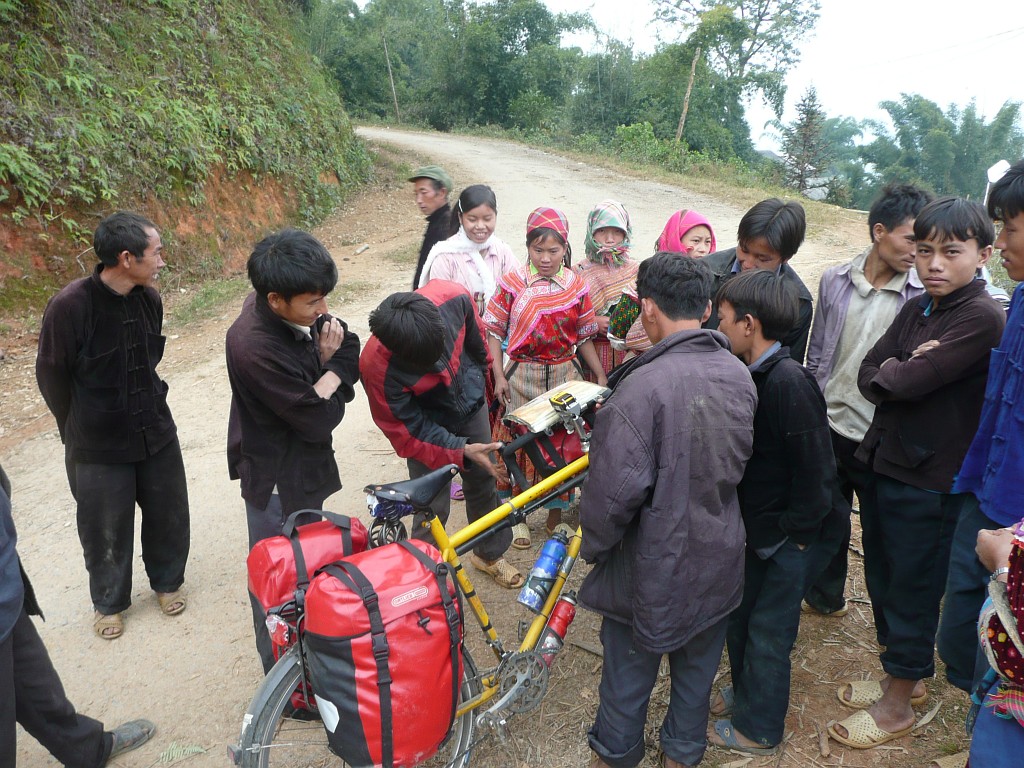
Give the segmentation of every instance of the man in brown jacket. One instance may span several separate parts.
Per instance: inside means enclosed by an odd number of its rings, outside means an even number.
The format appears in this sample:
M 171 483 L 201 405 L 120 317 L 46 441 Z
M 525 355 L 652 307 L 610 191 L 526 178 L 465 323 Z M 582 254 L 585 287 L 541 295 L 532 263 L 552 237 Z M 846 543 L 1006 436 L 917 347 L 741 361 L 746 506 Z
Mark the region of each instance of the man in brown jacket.
M 710 690 L 723 648 L 728 613 L 739 604 L 743 585 L 744 532 L 736 491 L 752 449 L 756 391 L 745 366 L 731 353 L 724 335 L 700 327 L 710 314 L 712 274 L 703 261 L 661 252 L 641 265 L 638 277 L 641 322 L 655 346 L 618 369 L 608 380 L 614 391 L 599 413 L 592 440 L 591 471 L 582 491 L 580 514 L 584 536 L 580 557 L 595 565 L 581 587 L 580 602 L 604 617 L 601 632 L 605 660 L 600 688 L 600 705 L 588 741 L 594 752 L 592 767 L 630 768 L 643 760 L 646 711 L 663 653 L 669 655 L 673 693 L 659 737 L 667 768 L 698 765 L 705 751 Z

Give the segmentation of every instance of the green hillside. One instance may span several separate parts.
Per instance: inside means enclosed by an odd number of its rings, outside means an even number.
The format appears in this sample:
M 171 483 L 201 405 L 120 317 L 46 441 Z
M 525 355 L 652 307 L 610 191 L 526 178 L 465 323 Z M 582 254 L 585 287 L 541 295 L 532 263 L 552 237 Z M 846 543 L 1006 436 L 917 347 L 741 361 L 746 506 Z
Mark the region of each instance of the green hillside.
M 280 0 L 55 0 L 0 0 L 0 193 L 0 309 L 11 309 L 82 273 L 92 256 L 79 258 L 97 221 L 112 210 L 129 207 L 150 215 L 164 231 L 176 271 L 214 273 L 236 265 L 260 233 L 285 223 L 312 223 L 321 218 L 369 174 L 370 160 L 353 133 L 330 76 L 313 60 L 301 35 L 297 4 Z

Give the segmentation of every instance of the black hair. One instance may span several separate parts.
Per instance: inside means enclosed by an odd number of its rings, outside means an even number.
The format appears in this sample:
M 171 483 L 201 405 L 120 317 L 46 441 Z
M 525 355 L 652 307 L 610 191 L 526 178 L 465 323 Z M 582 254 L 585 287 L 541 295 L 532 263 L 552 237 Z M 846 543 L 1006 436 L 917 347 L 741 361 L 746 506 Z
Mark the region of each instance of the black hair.
M 779 253 L 783 261 L 787 261 L 797 252 L 804 239 L 806 228 L 805 212 L 802 206 L 794 201 L 786 202 L 778 198 L 771 198 L 759 202 L 746 212 L 739 222 L 737 234 L 739 244 L 744 247 L 752 240 L 763 237 L 773 249 Z
M 106 266 L 111 267 L 116 266 L 119 254 L 125 251 L 132 253 L 138 261 L 142 259 L 145 251 L 149 244 L 149 238 L 146 229 L 156 230 L 156 226 L 148 218 L 133 212 L 121 211 L 104 218 L 96 228 L 93 238 L 93 248 L 100 261 Z
M 934 200 L 934 196 L 926 190 L 911 184 L 890 183 L 884 187 L 880 195 L 871 206 L 868 216 L 869 236 L 874 239 L 873 227 L 880 222 L 890 232 L 900 226 L 908 219 L 915 219 L 924 207 Z
M 309 293 L 323 296 L 331 292 L 337 284 L 338 276 L 337 268 L 329 252 L 316 238 L 304 231 L 289 228 L 267 236 L 256 245 L 247 262 L 247 270 L 250 281 L 259 295 L 265 298 L 272 292 L 278 294 L 287 301 L 300 294 Z
M 452 208 L 449 232 L 449 236 L 456 234 L 460 227 L 462 214 L 482 205 L 486 205 L 497 213 L 498 209 L 495 194 L 489 186 L 481 184 L 474 184 L 465 188 L 459 196 L 456 203 Z
M 446 347 L 446 335 L 439 308 L 429 299 L 415 292 L 399 292 L 389 295 L 369 316 L 369 330 L 391 352 L 399 365 L 420 372 L 430 370 L 443 355 Z
M 527 250 L 535 242 L 545 239 L 549 237 L 554 239 L 564 247 L 566 252 L 563 258 L 563 264 L 567 267 L 571 267 L 571 262 L 572 252 L 571 245 L 568 241 L 561 233 L 554 229 L 549 227 L 539 227 L 532 230 L 527 234 L 526 241 Z
M 710 269 L 703 260 L 684 257 L 677 253 L 660 252 L 640 263 L 637 281 L 637 298 L 652 300 L 664 315 L 671 320 L 702 320 L 711 298 L 713 275 Z
M 721 314 L 721 302 L 727 302 L 734 308 L 737 319 L 749 314 L 760 322 L 763 336 L 768 341 L 779 341 L 793 328 L 799 318 L 799 298 L 795 287 L 772 270 L 750 270 L 739 273 L 725 282 L 714 298 Z
M 951 196 L 947 196 L 935 200 L 923 208 L 915 220 L 914 231 L 915 238 L 919 241 L 935 238 L 942 242 L 953 240 L 965 241 L 973 239 L 977 242 L 979 249 L 992 245 L 995 238 L 994 226 L 990 217 L 979 203 Z
M 987 203 L 987 209 L 991 218 L 1004 222 L 1014 218 L 1024 211 L 1024 160 L 1020 160 L 1009 168 L 1003 177 L 991 187 Z

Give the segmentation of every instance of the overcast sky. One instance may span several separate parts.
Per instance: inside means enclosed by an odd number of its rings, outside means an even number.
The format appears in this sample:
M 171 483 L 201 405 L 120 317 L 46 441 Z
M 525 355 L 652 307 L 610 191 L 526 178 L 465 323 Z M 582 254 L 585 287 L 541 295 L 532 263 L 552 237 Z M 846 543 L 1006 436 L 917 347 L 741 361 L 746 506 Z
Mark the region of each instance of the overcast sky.
M 917 93 L 938 103 L 945 110 L 952 102 L 963 106 L 973 97 L 980 112 L 990 120 L 1006 100 L 1024 101 L 1024 3 L 1019 0 L 977 0 L 954 3 L 948 0 L 821 0 L 822 9 L 813 35 L 796 43 L 802 54 L 800 63 L 788 74 L 785 120 L 793 119 L 794 105 L 812 83 L 829 117 L 885 118 L 877 106 L 880 101 L 898 99 L 901 93 Z M 649 0 L 543 0 L 552 11 L 590 11 L 601 31 L 624 41 L 632 40 L 636 52 L 652 52 L 660 42 L 676 42 L 671 31 L 652 24 L 655 4 Z M 747 116 L 756 147 L 772 146 L 771 137 L 762 136 L 763 124 L 774 115 L 761 104 L 748 105 Z M 602 46 L 589 35 L 564 40 L 588 50 L 599 50 Z

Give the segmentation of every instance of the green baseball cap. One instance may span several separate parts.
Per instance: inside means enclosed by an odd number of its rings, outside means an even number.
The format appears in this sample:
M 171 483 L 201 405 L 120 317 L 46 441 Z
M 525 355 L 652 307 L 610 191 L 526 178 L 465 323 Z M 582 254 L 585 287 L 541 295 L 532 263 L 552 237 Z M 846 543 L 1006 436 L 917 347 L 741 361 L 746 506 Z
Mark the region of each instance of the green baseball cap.
M 440 167 L 435 165 L 429 165 L 418 168 L 407 180 L 412 182 L 420 178 L 426 178 L 438 181 L 450 192 L 453 190 L 453 183 L 449 174 Z

